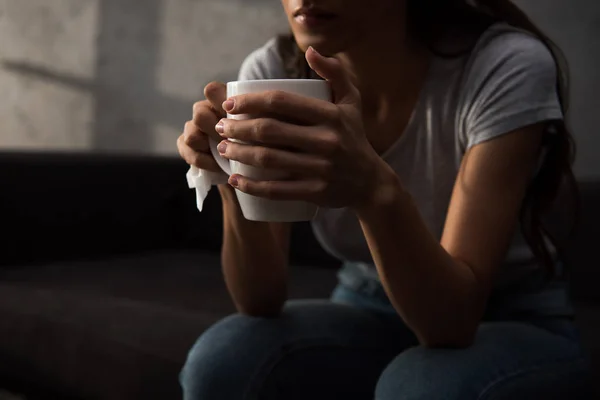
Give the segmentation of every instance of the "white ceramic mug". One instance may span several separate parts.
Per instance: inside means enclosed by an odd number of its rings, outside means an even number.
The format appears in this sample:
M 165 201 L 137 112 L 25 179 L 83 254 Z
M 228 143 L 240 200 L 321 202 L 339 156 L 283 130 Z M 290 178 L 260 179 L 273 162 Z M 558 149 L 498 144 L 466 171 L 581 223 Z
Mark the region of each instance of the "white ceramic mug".
M 277 201 L 258 197 L 236 190 L 236 194 L 243 214 L 246 219 L 254 221 L 283 222 L 291 222 L 312 220 L 317 211 L 317 205 L 301 201 Z M 227 84 L 227 97 L 250 93 L 278 90 L 324 100 L 331 101 L 331 92 L 328 84 L 321 80 L 295 79 L 277 79 L 271 80 L 234 81 Z M 220 155 L 217 149 L 218 142 L 211 140 L 211 153 L 223 171 L 228 175 L 237 174 L 257 180 L 281 180 L 286 178 L 285 172 L 255 167 L 231 160 L 227 160 Z M 248 115 L 232 115 L 228 114 L 226 118 L 240 120 L 253 118 Z

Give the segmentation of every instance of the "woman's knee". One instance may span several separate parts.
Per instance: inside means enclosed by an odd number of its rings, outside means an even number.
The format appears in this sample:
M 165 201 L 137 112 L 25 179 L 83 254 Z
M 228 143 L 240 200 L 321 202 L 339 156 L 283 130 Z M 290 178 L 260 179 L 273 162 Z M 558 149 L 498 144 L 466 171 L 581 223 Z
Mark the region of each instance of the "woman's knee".
M 187 359 L 180 375 L 180 380 L 184 393 L 184 399 L 190 400 L 203 398 L 207 400 L 216 399 L 242 398 L 242 392 L 248 385 L 260 361 L 260 356 L 264 357 L 278 341 L 278 319 L 255 318 L 239 314 L 235 314 L 218 322 L 202 334 L 188 353 Z
M 315 326 L 324 325 L 323 321 L 327 321 L 331 315 L 328 311 L 327 303 L 316 301 L 292 301 L 287 303 L 282 315 L 278 318 L 260 318 L 237 314 L 232 315 L 218 322 L 203 333 L 189 352 L 186 362 L 180 374 L 180 379 L 185 399 L 204 399 L 209 400 L 216 398 L 225 400 L 242 398 L 244 391 L 252 390 L 253 384 L 266 374 L 264 370 L 272 359 L 277 359 L 288 344 L 293 343 L 299 339 L 308 337 L 314 334 Z
M 385 368 L 378 381 L 376 388 L 376 400 L 422 400 L 461 399 L 451 393 L 457 388 L 451 388 L 447 383 L 453 379 L 447 375 L 452 374 L 452 368 L 446 370 L 442 365 L 435 365 L 439 362 L 443 363 L 443 357 L 440 357 L 442 350 L 430 349 L 419 346 L 408 349 L 400 354 Z
M 574 346 L 561 337 L 524 324 L 497 323 L 481 326 L 474 345 L 463 349 L 433 349 L 420 346 L 409 349 L 397 356 L 385 369 L 381 375 L 376 388 L 376 400 L 383 400 L 459 400 L 491 398 L 504 399 L 529 398 L 562 399 L 561 394 L 566 391 L 571 393 L 570 398 L 580 398 L 577 393 L 585 393 L 585 374 L 586 364 Z M 531 396 L 520 397 L 524 393 L 535 393 Z

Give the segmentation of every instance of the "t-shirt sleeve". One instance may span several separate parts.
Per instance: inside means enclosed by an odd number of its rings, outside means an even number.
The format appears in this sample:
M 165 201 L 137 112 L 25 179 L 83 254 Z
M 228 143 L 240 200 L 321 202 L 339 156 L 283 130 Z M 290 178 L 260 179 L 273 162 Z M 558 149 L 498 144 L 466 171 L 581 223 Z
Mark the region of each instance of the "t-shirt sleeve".
M 286 78 L 282 60 L 277 50 L 276 43 L 276 39 L 270 39 L 265 45 L 249 54 L 243 62 L 239 71 L 238 80 L 283 79 Z
M 466 110 L 462 125 L 467 149 L 473 146 L 496 137 L 539 122 L 562 119 L 563 115 L 557 91 L 557 67 L 551 52 L 544 43 L 534 37 L 522 32 L 511 32 L 502 34 L 492 38 L 479 49 L 473 57 L 465 83 L 463 103 Z

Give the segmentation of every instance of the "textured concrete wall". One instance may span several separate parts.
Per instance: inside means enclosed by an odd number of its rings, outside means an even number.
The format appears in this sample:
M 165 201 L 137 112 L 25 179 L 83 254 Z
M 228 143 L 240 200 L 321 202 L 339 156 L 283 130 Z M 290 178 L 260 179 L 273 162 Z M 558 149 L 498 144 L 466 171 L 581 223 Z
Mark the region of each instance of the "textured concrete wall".
M 174 142 L 184 122 L 190 115 L 191 104 L 200 96 L 203 85 L 212 79 L 227 80 L 232 78 L 245 55 L 275 33 L 287 29 L 278 0 L 0 0 L 0 128 L 0 148 L 67 149 L 164 153 L 175 153 Z M 572 122 L 580 148 L 578 168 L 580 176 L 600 175 L 600 157 L 595 157 L 596 149 L 600 149 L 600 111 L 594 103 L 600 92 L 600 0 L 517 0 L 564 48 L 571 62 L 573 81 L 573 103 Z
M 0 94 L 1 148 L 68 149 L 173 153 L 175 141 L 184 123 L 191 115 L 191 104 L 201 96 L 203 85 L 213 79 L 227 80 L 235 77 L 240 63 L 248 52 L 262 44 L 275 33 L 288 29 L 278 0 L 0 0 Z

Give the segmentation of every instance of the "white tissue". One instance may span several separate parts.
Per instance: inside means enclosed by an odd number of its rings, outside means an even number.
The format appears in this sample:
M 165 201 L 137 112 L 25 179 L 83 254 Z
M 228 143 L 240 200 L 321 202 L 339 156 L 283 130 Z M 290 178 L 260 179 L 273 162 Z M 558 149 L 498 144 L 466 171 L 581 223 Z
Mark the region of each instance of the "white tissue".
M 196 195 L 196 201 L 198 210 L 201 212 L 203 208 L 203 203 L 213 185 L 228 183 L 228 176 L 224 173 L 217 173 L 200 169 L 192 165 L 186 174 L 187 183 L 190 189 L 195 189 Z

